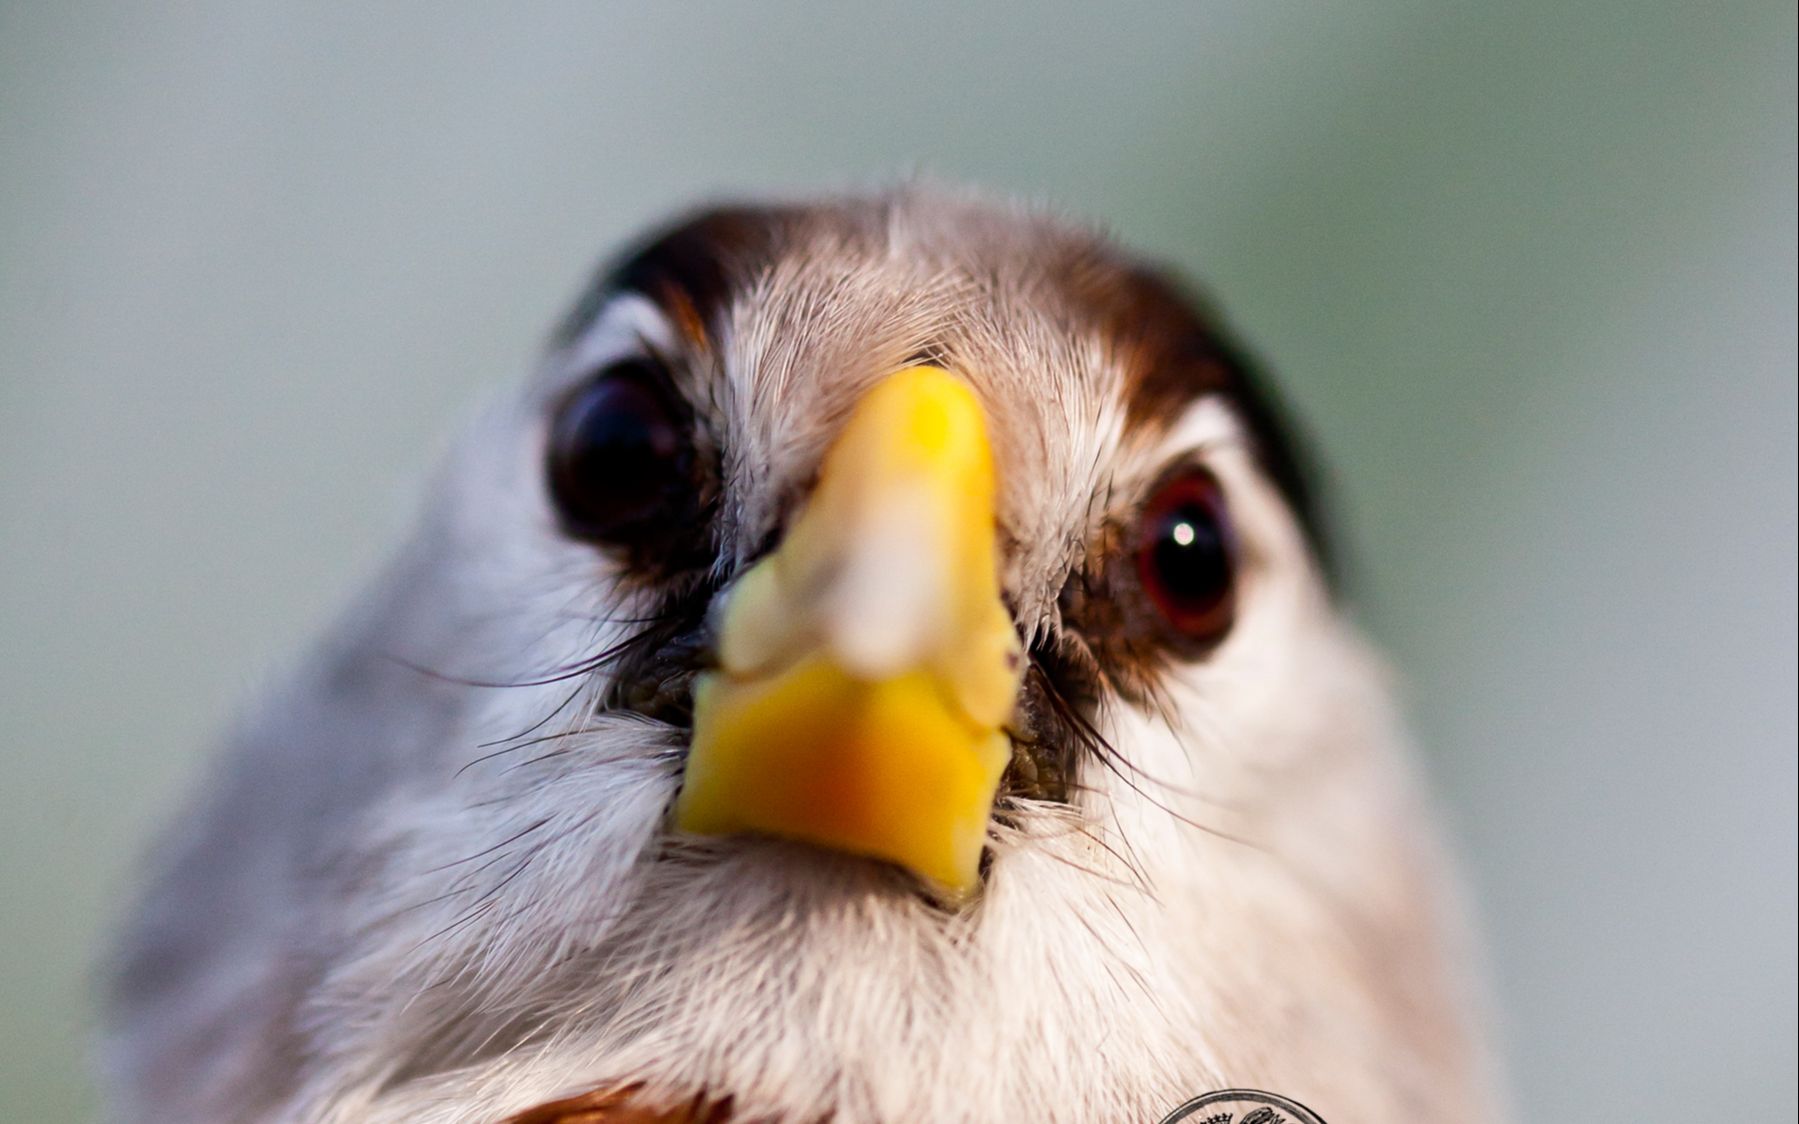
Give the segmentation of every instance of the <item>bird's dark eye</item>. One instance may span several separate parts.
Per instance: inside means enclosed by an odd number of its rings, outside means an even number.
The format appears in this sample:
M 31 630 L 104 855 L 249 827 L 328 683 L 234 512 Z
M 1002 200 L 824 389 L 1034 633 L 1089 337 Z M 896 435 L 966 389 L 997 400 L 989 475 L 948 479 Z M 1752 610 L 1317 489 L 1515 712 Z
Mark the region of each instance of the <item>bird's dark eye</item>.
M 635 357 L 608 366 L 564 401 L 551 423 L 548 450 L 549 488 L 565 529 L 574 536 L 611 545 L 642 545 L 678 528 L 693 513 L 694 469 L 691 416 L 669 384 L 667 372 L 653 360 Z
M 1213 475 L 1200 467 L 1183 467 L 1162 478 L 1139 515 L 1132 542 L 1137 577 L 1143 593 L 1160 621 L 1185 645 L 1203 647 L 1217 642 L 1228 630 L 1234 617 L 1236 564 L 1234 536 L 1228 520 L 1222 490 Z

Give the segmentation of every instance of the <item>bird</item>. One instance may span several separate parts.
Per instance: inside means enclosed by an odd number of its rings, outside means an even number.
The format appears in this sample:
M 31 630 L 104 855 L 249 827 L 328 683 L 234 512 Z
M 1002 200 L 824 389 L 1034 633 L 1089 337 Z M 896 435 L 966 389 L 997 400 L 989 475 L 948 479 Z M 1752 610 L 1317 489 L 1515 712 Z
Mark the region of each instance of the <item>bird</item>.
M 114 1120 L 501 1124 L 844 1124 L 1156 1121 L 1208 1089 L 1270 1089 L 1337 1123 L 1497 1120 L 1472 930 L 1386 662 L 1353 620 L 1311 451 L 1280 394 L 1207 297 L 1083 219 L 972 188 L 912 183 L 810 198 L 721 203 L 687 211 L 617 252 L 553 329 L 527 377 L 489 403 L 448 450 L 402 543 L 358 597 L 228 730 L 207 780 L 149 849 L 109 954 L 99 1058 Z

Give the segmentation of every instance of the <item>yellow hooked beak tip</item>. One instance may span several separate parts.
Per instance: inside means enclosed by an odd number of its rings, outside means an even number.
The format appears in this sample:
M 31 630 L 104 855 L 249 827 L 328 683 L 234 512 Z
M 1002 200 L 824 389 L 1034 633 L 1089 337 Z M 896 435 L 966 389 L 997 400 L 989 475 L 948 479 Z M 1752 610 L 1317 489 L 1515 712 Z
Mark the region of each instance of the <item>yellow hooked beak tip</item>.
M 891 375 L 864 396 L 823 461 L 815 490 L 778 549 L 747 570 L 726 595 L 719 631 L 719 667 L 696 682 L 692 745 L 674 815 L 676 829 L 703 836 L 753 833 L 797 840 L 897 863 L 953 894 L 974 889 L 993 799 L 1011 752 L 1004 726 L 1015 705 L 1023 667 L 1022 650 L 998 589 L 993 457 L 981 408 L 970 387 L 941 369 L 921 365 Z

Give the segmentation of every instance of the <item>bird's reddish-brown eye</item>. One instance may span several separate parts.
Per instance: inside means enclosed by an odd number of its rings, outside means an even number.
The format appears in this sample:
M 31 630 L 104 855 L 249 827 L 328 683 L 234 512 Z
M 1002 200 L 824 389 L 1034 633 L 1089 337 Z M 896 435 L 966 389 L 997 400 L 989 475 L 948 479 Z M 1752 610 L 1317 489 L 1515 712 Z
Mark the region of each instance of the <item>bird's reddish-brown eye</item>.
M 1161 479 L 1140 513 L 1132 545 L 1138 582 L 1151 608 L 1176 639 L 1188 645 L 1205 646 L 1220 640 L 1233 622 L 1235 606 L 1236 546 L 1221 488 L 1210 472 L 1198 467 L 1184 467 Z
M 691 514 L 694 461 L 690 420 L 660 365 L 649 359 L 629 359 L 609 366 L 566 399 L 551 422 L 548 451 L 548 483 L 564 528 L 574 536 L 612 545 L 639 545 L 663 535 Z

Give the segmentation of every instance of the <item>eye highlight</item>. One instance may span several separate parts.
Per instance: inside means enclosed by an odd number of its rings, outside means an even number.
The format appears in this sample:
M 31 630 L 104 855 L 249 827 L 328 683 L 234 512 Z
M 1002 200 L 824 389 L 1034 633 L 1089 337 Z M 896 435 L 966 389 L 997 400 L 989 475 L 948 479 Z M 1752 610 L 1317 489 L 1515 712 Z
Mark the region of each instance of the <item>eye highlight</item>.
M 1207 469 L 1189 465 L 1167 474 L 1156 486 L 1137 518 L 1130 540 L 1135 572 L 1142 594 L 1159 621 L 1178 642 L 1189 648 L 1211 647 L 1227 633 L 1235 617 L 1236 543 L 1220 485 Z
M 562 403 L 550 424 L 546 469 L 550 493 L 566 533 L 597 543 L 618 546 L 644 546 L 691 525 L 696 506 L 695 461 L 691 415 L 670 384 L 667 371 L 655 360 L 640 357 L 622 360 L 603 369 Z

